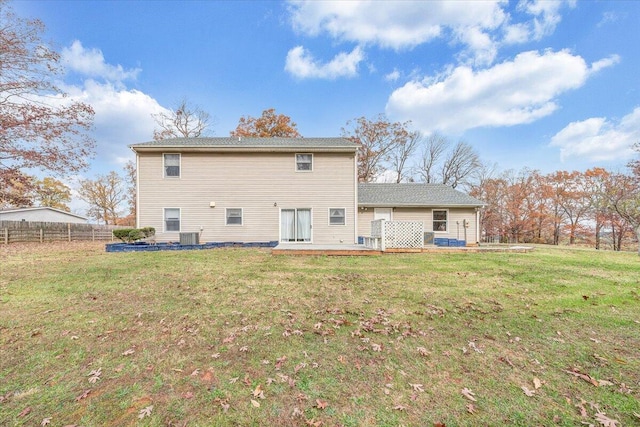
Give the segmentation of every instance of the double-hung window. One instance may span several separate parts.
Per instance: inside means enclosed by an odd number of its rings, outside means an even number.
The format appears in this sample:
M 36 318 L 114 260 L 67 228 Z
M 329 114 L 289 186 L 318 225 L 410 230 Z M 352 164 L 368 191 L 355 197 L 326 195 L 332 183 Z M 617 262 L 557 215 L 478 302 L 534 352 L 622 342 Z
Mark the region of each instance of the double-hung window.
M 163 154 L 164 172 L 164 178 L 180 178 L 180 172 L 181 154 Z
M 345 225 L 346 216 L 345 211 L 347 211 L 343 208 L 330 208 L 329 211 L 329 225 Z
M 164 232 L 180 232 L 180 208 L 164 208 Z
M 313 154 L 295 154 L 296 166 L 296 171 L 301 172 L 311 172 L 313 169 Z
M 240 227 L 243 223 L 243 212 L 242 208 L 227 208 L 226 211 L 226 225 L 240 225 Z
M 432 210 L 433 220 L 433 231 L 438 232 L 446 232 L 447 230 L 448 214 L 448 210 Z

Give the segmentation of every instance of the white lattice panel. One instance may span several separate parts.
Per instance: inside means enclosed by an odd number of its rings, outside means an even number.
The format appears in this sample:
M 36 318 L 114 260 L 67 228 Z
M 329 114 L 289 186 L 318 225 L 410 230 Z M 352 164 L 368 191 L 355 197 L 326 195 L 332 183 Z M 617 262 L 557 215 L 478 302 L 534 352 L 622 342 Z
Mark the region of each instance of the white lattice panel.
M 385 221 L 384 224 L 385 228 L 384 235 L 386 248 L 422 248 L 424 241 L 424 226 L 423 222 L 413 221 Z

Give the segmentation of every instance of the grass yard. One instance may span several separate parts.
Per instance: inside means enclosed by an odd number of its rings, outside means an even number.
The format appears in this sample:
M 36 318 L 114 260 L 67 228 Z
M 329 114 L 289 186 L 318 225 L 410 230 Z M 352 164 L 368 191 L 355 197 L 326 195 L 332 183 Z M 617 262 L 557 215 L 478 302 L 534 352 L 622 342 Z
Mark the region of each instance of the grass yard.
M 483 425 L 560 426 L 640 426 L 640 259 L 637 254 L 541 247 L 530 253 L 435 253 L 357 257 L 275 257 L 267 250 L 247 249 L 105 254 L 103 244 L 0 245 L 0 424 L 10 426 L 259 426 L 472 426 Z

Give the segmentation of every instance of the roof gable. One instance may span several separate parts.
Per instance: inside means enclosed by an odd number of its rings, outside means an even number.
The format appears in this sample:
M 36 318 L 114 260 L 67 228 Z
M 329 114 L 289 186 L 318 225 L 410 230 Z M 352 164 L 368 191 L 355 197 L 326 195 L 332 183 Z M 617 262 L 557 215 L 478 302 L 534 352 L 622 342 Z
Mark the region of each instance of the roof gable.
M 441 184 L 409 183 L 360 183 L 358 186 L 358 206 L 385 207 L 480 207 L 484 205 L 483 202 L 470 196 L 447 185 Z

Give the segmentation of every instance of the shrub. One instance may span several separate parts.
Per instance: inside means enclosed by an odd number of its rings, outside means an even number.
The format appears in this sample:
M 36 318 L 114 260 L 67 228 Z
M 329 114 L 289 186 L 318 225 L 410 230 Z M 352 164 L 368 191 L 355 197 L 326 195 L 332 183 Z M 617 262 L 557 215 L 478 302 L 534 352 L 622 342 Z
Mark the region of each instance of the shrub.
M 156 230 L 152 227 L 146 227 L 141 229 L 129 228 L 117 229 L 113 230 L 113 235 L 117 238 L 126 243 L 131 243 L 154 235 Z

